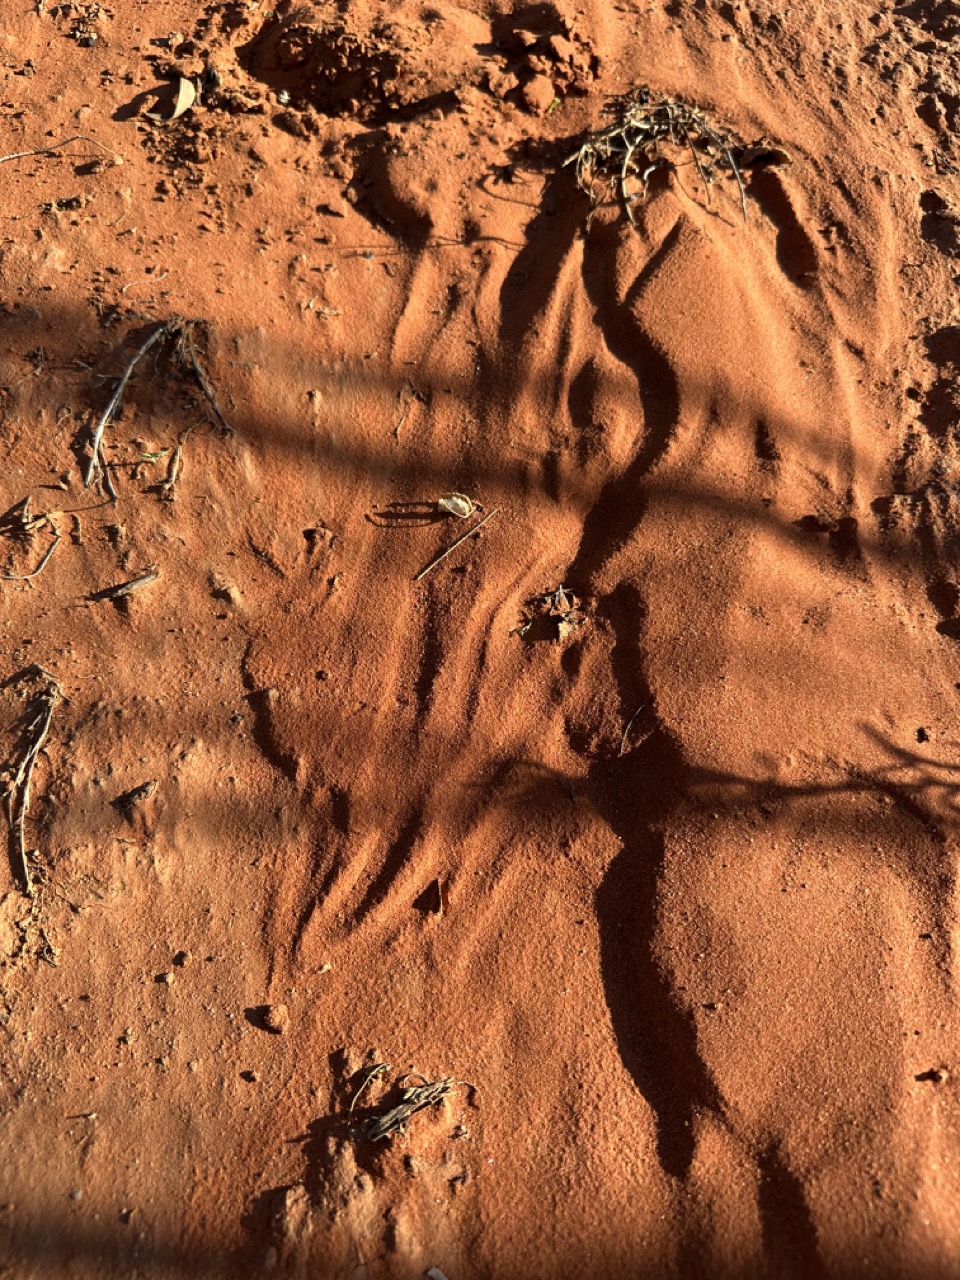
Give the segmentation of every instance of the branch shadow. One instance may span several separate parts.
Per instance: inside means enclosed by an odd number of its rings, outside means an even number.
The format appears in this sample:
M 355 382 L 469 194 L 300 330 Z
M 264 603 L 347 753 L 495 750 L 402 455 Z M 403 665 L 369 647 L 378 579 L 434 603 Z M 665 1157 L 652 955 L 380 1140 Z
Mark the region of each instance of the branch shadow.
M 656 1117 L 657 1155 L 665 1171 L 678 1179 L 686 1176 L 694 1155 L 694 1118 L 698 1109 L 721 1110 L 716 1088 L 700 1057 L 693 1020 L 678 1007 L 670 982 L 661 967 L 655 950 L 658 890 L 663 869 L 664 847 L 659 828 L 682 798 L 690 777 L 681 755 L 667 735 L 658 730 L 624 759 L 602 765 L 595 772 L 594 803 L 623 846 L 604 876 L 594 898 L 599 925 L 602 980 L 620 1057 Z
M 909 882 L 920 870 L 937 880 L 947 880 L 948 839 L 960 828 L 960 759 L 931 759 L 893 743 L 870 725 L 857 726 L 889 757 L 889 765 L 820 784 L 789 784 L 689 766 L 669 736 L 658 728 L 622 759 L 598 760 L 590 774 L 590 796 L 597 810 L 622 844 L 596 892 L 604 989 L 621 1058 L 656 1118 L 658 1156 L 665 1171 L 681 1180 L 688 1175 L 694 1152 L 694 1120 L 698 1112 L 710 1111 L 725 1125 L 724 1104 L 700 1052 L 692 1015 L 682 1007 L 658 955 L 658 899 L 665 852 L 661 832 L 674 812 L 715 809 L 741 813 L 754 806 L 769 814 L 787 804 L 832 796 L 886 796 L 931 834 L 942 848 L 940 866 L 913 866 L 906 851 L 884 854 L 900 878 Z M 948 885 L 927 904 L 938 925 L 940 959 L 948 960 Z M 866 849 L 862 818 L 850 811 L 849 826 Z M 777 1194 L 774 1184 L 790 1191 L 771 1163 L 769 1194 Z M 944 810 L 956 814 L 956 823 L 944 823 Z M 878 837 L 884 834 L 883 818 L 878 816 Z

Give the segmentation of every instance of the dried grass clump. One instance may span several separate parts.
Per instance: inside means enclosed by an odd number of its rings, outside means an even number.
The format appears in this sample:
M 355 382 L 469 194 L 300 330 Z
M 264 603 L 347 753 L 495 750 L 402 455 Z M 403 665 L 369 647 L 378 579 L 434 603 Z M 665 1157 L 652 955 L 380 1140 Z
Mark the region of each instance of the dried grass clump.
M 587 136 L 577 151 L 564 160 L 564 167 L 574 164 L 577 182 L 595 208 L 616 198 L 621 202 L 632 225 L 637 226 L 632 206 L 647 195 L 650 178 L 659 168 L 677 169 L 683 155 L 689 153 L 703 182 L 709 203 L 711 187 L 722 168 L 732 172 L 738 184 L 744 220 L 747 221 L 746 191 L 733 152 L 744 145 L 730 133 L 713 125 L 699 109 L 678 99 L 652 100 L 648 86 L 641 86 L 613 103 L 614 122 Z M 640 191 L 631 192 L 630 183 L 639 182 Z

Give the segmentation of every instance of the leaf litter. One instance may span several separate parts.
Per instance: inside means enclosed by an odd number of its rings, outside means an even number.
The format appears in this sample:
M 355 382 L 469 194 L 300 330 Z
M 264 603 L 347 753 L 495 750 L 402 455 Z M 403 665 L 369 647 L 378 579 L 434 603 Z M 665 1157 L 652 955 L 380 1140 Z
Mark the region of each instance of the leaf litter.
M 548 591 L 528 601 L 519 626 L 516 630 L 520 635 L 531 642 L 542 640 L 566 641 L 583 623 L 585 618 L 580 599 L 566 587 L 560 585 L 552 591 Z

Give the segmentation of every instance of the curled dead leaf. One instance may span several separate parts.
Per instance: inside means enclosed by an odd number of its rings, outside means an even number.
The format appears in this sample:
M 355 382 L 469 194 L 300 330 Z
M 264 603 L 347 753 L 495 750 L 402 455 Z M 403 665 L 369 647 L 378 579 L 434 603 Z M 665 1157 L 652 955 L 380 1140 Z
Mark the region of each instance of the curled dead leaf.
M 754 144 L 737 149 L 735 153 L 738 161 L 742 167 L 784 166 L 792 164 L 792 158 L 790 154 L 780 147 L 759 140 Z
M 467 518 L 473 514 L 477 505 L 470 497 L 460 493 L 454 492 L 441 496 L 437 504 L 440 509 L 461 519 Z
M 196 88 L 192 81 L 181 76 L 175 84 L 175 94 L 172 100 L 172 106 L 170 111 L 147 111 L 143 113 L 145 117 L 160 123 L 167 123 L 181 116 L 195 104 L 197 96 Z M 168 96 L 165 91 L 158 100 L 157 105 L 165 104 L 168 100 Z

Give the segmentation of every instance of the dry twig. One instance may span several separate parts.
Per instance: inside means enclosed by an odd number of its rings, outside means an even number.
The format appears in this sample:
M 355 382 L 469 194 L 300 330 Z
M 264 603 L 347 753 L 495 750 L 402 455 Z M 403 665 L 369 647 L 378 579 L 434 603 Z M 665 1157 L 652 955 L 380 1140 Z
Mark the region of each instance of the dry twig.
M 618 756 L 623 756 L 626 746 L 629 732 L 637 718 L 647 705 L 647 703 L 642 703 L 636 710 L 630 718 L 623 731 L 619 749 Z
M 391 1069 L 391 1064 L 385 1062 L 381 1062 L 374 1065 L 369 1069 L 350 1103 L 349 1112 L 352 1114 L 360 1097 L 369 1084 L 380 1075 L 384 1074 Z
M 435 1082 L 426 1082 L 421 1085 L 404 1087 L 401 1091 L 401 1101 L 382 1115 L 374 1118 L 367 1124 L 366 1135 L 370 1141 L 378 1141 L 396 1132 L 401 1132 L 414 1114 L 440 1102 L 461 1083 L 451 1078 L 444 1078 Z
M 27 679 L 37 681 L 38 686 L 23 718 L 16 756 L 10 767 L 12 776 L 8 777 L 5 796 L 10 836 L 11 860 L 19 876 L 24 893 L 32 897 L 34 893 L 25 840 L 25 825 L 30 805 L 30 789 L 36 759 L 47 738 L 54 711 L 63 696 L 59 683 L 53 675 L 37 664 L 33 664 L 5 683 L 19 683 Z
M 47 147 L 0 156 L 0 163 L 19 159 L 51 154 L 76 141 L 85 141 L 99 148 L 103 152 L 113 157 L 114 164 L 119 165 L 123 164 L 123 157 L 92 138 L 85 135 L 74 135 Z M 83 156 L 69 155 L 64 158 L 83 158 Z
M 414 581 L 419 581 L 424 577 L 453 551 L 476 532 L 489 520 L 502 509 L 498 507 L 492 510 L 435 558 L 419 572 L 415 576 Z
M 124 391 L 137 364 L 158 341 L 176 338 L 176 352 L 183 364 L 191 371 L 211 409 L 211 415 L 223 434 L 232 434 L 232 428 L 223 415 L 215 394 L 199 362 L 193 338 L 193 330 L 201 321 L 193 319 L 186 320 L 176 316 L 152 326 L 141 345 L 127 361 L 117 381 L 109 402 L 97 421 L 91 437 L 91 453 L 84 477 L 84 486 L 89 487 L 96 476 L 102 473 L 107 491 L 115 501 L 117 496 L 107 467 L 102 456 L 103 431 L 119 407 Z M 183 453 L 178 444 L 164 487 L 165 496 L 171 497 Z
M 184 323 L 181 328 L 178 347 L 185 361 L 191 369 L 213 412 L 214 417 L 221 430 L 227 435 L 233 435 L 233 429 L 224 417 L 214 392 L 207 379 L 198 359 L 193 341 L 193 329 L 200 321 L 192 320 Z
M 48 563 L 61 540 L 61 535 L 56 531 L 53 540 L 44 553 L 36 568 L 27 574 L 19 575 L 0 574 L 0 579 L 8 581 L 29 581 L 39 576 Z
M 96 592 L 87 597 L 90 601 L 101 601 L 105 600 L 118 601 L 156 580 L 159 576 L 159 568 L 154 565 L 149 567 L 134 578 Z
M 169 336 L 175 323 L 171 321 L 155 324 L 139 348 L 130 358 L 121 374 L 108 404 L 95 426 L 91 441 L 91 454 L 84 479 L 84 486 L 89 487 L 96 473 L 101 469 L 108 475 L 102 459 L 102 438 L 105 427 L 119 406 L 125 388 L 138 362 L 161 337 Z

